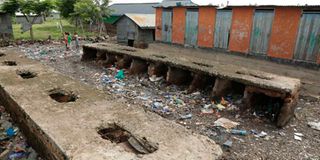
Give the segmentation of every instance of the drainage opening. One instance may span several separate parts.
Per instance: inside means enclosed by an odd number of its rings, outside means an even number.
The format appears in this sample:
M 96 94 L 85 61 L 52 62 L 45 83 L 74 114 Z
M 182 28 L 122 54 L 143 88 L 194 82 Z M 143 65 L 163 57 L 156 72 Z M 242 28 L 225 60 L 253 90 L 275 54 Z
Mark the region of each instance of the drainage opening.
M 0 57 L 4 57 L 6 55 L 4 53 L 0 53 Z
M 202 67 L 213 67 L 213 65 L 205 64 L 196 62 L 192 62 L 192 63 Z
M 49 91 L 49 96 L 54 100 L 60 103 L 75 102 L 78 98 L 74 93 L 70 91 L 66 91 L 58 88 L 54 89 L 53 89 Z
M 144 137 L 143 138 L 139 138 L 135 137 L 129 132 L 116 124 L 112 124 L 107 128 L 98 129 L 98 134 L 104 139 L 111 141 L 112 143 L 116 143 L 124 147 L 126 151 L 132 152 L 138 154 L 148 154 L 152 153 L 158 149 L 158 144 L 150 142 Z
M 16 61 L 4 61 L 3 64 L 9 66 L 16 66 L 17 65 Z
M 163 59 L 167 57 L 163 55 L 152 55 L 152 56 Z
M 254 93 L 251 99 L 251 104 L 254 108 L 254 111 L 256 115 L 260 117 L 264 117 L 270 120 L 272 121 L 270 122 L 276 122 L 277 119 L 280 112 L 280 110 L 284 103 L 283 99 L 275 97 L 271 97 L 261 93 Z
M 30 79 L 35 77 L 38 75 L 36 73 L 26 70 L 19 70 L 18 69 L 17 74 L 23 78 L 24 79 Z

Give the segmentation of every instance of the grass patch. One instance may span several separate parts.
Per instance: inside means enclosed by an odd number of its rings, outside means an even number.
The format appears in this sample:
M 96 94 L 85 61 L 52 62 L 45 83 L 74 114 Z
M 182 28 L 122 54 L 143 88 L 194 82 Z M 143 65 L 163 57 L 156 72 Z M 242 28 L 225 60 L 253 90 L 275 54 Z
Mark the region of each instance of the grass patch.
M 41 24 L 35 24 L 33 25 L 34 39 L 37 40 L 44 40 L 48 39 L 49 35 L 51 35 L 51 38 L 56 40 L 62 38 L 62 34 L 60 30 L 57 25 L 59 24 L 59 20 L 48 20 Z M 89 36 L 93 36 L 97 34 L 93 32 L 84 31 L 86 32 L 84 33 L 83 34 L 81 30 L 79 27 L 77 31 L 76 28 L 73 24 L 68 23 L 70 22 L 66 20 L 62 20 L 63 28 L 63 32 L 70 32 L 72 35 L 76 30 L 81 38 L 82 37 Z M 14 39 L 19 40 L 25 39 L 23 40 L 30 40 L 30 32 L 28 31 L 24 33 L 21 34 L 21 24 L 13 24 Z

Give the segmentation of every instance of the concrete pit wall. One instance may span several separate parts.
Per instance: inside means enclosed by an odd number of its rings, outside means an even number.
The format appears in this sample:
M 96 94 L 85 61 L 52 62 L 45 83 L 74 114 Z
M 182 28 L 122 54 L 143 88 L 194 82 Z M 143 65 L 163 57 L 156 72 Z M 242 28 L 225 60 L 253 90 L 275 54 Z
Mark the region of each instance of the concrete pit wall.
M 54 71 L 54 69 L 34 61 L 30 60 L 19 54 L 12 52 L 7 52 L 5 55 L 0 57 L 0 102 L 10 113 L 14 121 L 19 125 L 21 130 L 26 136 L 33 148 L 47 160 L 63 160 L 67 159 L 80 160 L 122 160 L 135 159 L 148 160 L 203 159 L 218 159 L 222 154 L 221 148 L 213 141 L 207 137 L 196 134 L 173 122 L 165 119 L 156 114 L 149 112 L 145 112 L 143 108 L 138 106 L 127 106 L 127 104 L 113 100 L 102 92 L 74 80 Z M 124 142 L 115 142 L 104 138 L 105 131 L 109 132 L 116 125 L 127 138 Z M 137 61 L 134 58 L 133 62 L 138 74 L 140 70 L 146 72 L 146 66 L 143 60 Z M 36 77 L 25 79 L 17 74 L 22 69 L 36 73 Z M 7 65 L 4 61 L 15 61 L 17 65 L 13 66 Z M 101 58 L 103 52 L 99 52 L 100 56 L 94 55 L 93 57 L 97 57 Z M 93 49 L 89 49 L 88 51 L 98 53 Z M 86 58 L 92 59 L 91 55 Z
M 244 100 L 244 108 L 253 108 L 256 103 L 253 98 L 255 94 L 261 94 L 265 95 L 265 99 L 279 99 L 280 106 L 278 117 L 275 124 L 279 127 L 285 126 L 292 116 L 295 108 L 299 93 L 300 84 L 300 80 L 276 75 L 244 68 L 240 69 L 236 66 L 230 65 L 226 66 L 216 63 L 208 63 L 195 58 L 194 61 L 190 62 L 183 60 L 175 59 L 161 55 L 161 53 L 157 53 L 146 50 L 137 49 L 131 50 L 131 48 L 113 44 L 92 44 L 90 45 L 85 45 L 84 48 L 83 60 L 86 61 L 86 57 L 95 57 L 94 54 L 102 51 L 109 56 L 123 57 L 132 60 L 129 70 L 130 73 L 139 73 L 148 72 L 149 76 L 155 75 L 158 76 L 165 76 L 166 82 L 179 85 L 189 85 L 188 91 L 191 92 L 204 88 L 209 85 L 215 84 L 212 90 L 212 97 L 222 97 L 227 95 L 232 90 L 237 89 L 239 93 L 239 87 Z M 118 59 L 114 64 L 120 63 L 123 59 Z M 147 67 L 149 71 L 145 71 Z

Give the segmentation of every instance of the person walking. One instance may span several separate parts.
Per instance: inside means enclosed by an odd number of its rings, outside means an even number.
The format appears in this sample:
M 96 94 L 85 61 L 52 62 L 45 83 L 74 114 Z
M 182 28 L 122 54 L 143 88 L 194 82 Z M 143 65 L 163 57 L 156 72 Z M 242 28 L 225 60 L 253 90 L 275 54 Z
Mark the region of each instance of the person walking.
M 68 44 L 69 47 L 68 47 L 70 51 L 71 47 L 72 37 L 69 32 L 68 34 L 67 32 L 68 38 L 67 36 Z
M 74 36 L 72 37 L 74 37 L 76 50 L 78 51 L 80 47 L 79 44 L 79 37 L 77 33 L 78 32 L 74 32 Z

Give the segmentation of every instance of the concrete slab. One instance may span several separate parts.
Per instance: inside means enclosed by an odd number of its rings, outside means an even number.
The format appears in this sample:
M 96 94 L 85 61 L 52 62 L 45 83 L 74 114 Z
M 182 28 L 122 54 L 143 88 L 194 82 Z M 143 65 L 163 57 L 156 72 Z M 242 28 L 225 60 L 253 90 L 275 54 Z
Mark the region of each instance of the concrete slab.
M 196 72 L 204 73 L 220 78 L 232 80 L 246 85 L 250 85 L 255 86 L 261 88 L 273 90 L 284 93 L 293 94 L 297 93 L 300 87 L 300 80 L 298 79 L 277 75 L 256 70 L 241 67 L 230 64 L 227 65 L 218 63 L 215 61 L 211 61 L 194 57 L 193 57 L 191 62 L 189 59 L 185 59 L 183 56 L 179 57 L 168 57 L 159 52 L 148 50 L 138 49 L 114 44 L 102 43 L 98 43 L 94 44 L 89 44 L 84 46 L 84 59 L 91 56 L 89 54 L 98 50 L 103 50 L 106 52 L 118 55 L 130 55 L 131 57 L 143 59 L 152 62 L 159 62 L 180 68 Z
M 119 102 L 111 101 L 110 98 L 100 91 L 58 73 L 51 68 L 12 52 L 0 58 L 0 102 L 3 104 L 20 126 L 22 130 L 29 139 L 32 146 L 47 159 L 67 159 L 86 160 L 90 159 L 99 160 L 111 160 L 146 159 L 150 160 L 187 159 L 216 159 L 222 154 L 222 150 L 215 142 L 208 138 L 191 132 L 183 127 L 175 123 L 165 119 L 153 113 L 147 112 L 138 106 L 129 106 L 123 102 Z M 129 151 L 123 146 L 101 138 L 97 132 L 99 128 L 103 128 L 115 123 L 129 132 L 135 137 L 145 137 L 149 142 L 158 144 L 158 150 L 150 154 L 140 155 Z M 74 102 L 64 103 L 60 103 L 50 98 L 49 91 L 55 88 L 60 88 L 75 93 L 79 98 Z M 29 79 L 23 79 L 15 72 L 22 69 L 31 71 L 37 73 L 37 77 Z M 17 66 L 5 66 L 2 62 L 6 60 L 17 61 Z

